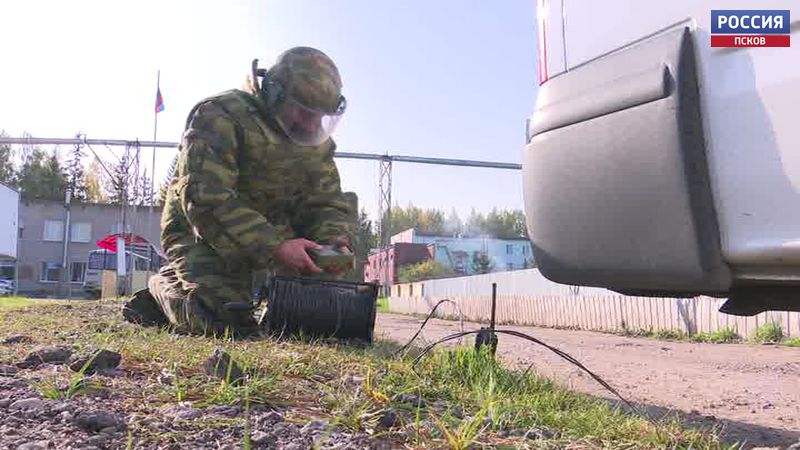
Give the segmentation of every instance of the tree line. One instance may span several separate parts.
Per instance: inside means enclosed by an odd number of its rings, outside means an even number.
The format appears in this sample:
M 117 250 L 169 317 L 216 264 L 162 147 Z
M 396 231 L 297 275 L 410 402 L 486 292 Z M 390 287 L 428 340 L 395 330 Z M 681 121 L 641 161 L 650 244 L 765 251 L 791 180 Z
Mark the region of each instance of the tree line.
M 437 208 L 421 208 L 409 203 L 406 207 L 394 206 L 391 211 L 390 236 L 414 227 L 421 234 L 427 235 L 473 237 L 486 236 L 507 239 L 528 238 L 524 212 L 520 210 L 500 210 L 496 208 L 485 214 L 473 209 L 465 220 L 461 219 L 454 209 L 448 214 Z M 358 267 L 362 267 L 366 261 L 370 251 L 380 246 L 379 224 L 370 220 L 366 212 L 361 210 L 354 245 L 354 252 L 358 259 Z M 417 266 L 401 269 L 400 278 L 406 281 L 417 279 L 434 278 L 452 275 L 452 270 L 432 261 Z M 487 273 L 492 270 L 491 262 L 484 254 L 473 262 L 473 273 Z
M 459 235 L 465 237 L 487 236 L 504 239 L 527 238 L 527 231 L 524 213 L 520 210 L 501 210 L 494 208 L 486 214 L 473 209 L 467 218 L 462 220 L 454 209 L 447 215 L 443 210 L 436 208 L 421 208 L 410 204 L 405 208 L 397 206 L 393 207 L 391 213 L 391 235 L 401 232 L 410 228 L 416 228 L 420 234 L 435 235 Z
M 391 211 L 390 236 L 414 227 L 421 234 L 438 236 L 453 235 L 464 237 L 477 237 L 486 236 L 504 239 L 528 238 L 524 212 L 520 210 L 500 210 L 495 208 L 486 214 L 473 209 L 466 220 L 462 220 L 454 209 L 447 216 L 442 209 L 434 208 L 421 208 L 409 203 L 407 207 L 394 206 Z M 365 258 L 369 251 L 380 245 L 379 224 L 372 221 L 363 209 L 359 215 L 355 246 L 356 254 Z
M 22 197 L 32 199 L 63 201 L 68 187 L 72 192 L 72 199 L 81 202 L 136 205 L 145 206 L 154 202 L 158 204 L 159 199 L 150 192 L 150 179 L 146 172 L 138 175 L 134 173 L 134 154 L 129 148 L 115 161 L 101 161 L 94 156 L 88 165 L 84 164 L 87 152 L 80 146 L 74 146 L 64 153 L 59 147 L 47 150 L 38 146 L 24 145 L 13 147 L 9 145 L 0 145 L 0 182 L 17 190 Z M 0 136 L 6 135 L 0 131 Z

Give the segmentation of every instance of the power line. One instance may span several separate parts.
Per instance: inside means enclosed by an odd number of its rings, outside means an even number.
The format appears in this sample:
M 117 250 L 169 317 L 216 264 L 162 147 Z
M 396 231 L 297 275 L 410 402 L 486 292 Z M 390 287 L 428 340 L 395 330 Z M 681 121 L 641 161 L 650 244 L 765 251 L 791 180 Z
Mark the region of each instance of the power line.
M 120 146 L 125 147 L 137 145 L 144 146 L 164 148 L 175 148 L 179 145 L 173 142 L 151 141 L 128 140 L 114 139 L 87 139 L 84 134 L 84 138 L 53 138 L 15 137 L 0 137 L 0 144 L 8 144 L 13 145 L 17 144 L 28 145 L 76 145 L 78 144 L 91 145 Z
M 335 158 L 399 162 L 423 164 L 486 168 L 513 170 L 521 170 L 522 164 L 501 162 L 443 158 L 424 157 L 356 152 L 336 152 Z M 84 134 L 84 138 L 45 138 L 23 137 L 0 137 L 0 145 L 4 144 L 13 145 L 21 144 L 34 145 L 97 145 L 131 147 L 135 146 L 161 148 L 178 148 L 178 142 L 156 141 L 124 140 L 116 139 L 87 139 Z

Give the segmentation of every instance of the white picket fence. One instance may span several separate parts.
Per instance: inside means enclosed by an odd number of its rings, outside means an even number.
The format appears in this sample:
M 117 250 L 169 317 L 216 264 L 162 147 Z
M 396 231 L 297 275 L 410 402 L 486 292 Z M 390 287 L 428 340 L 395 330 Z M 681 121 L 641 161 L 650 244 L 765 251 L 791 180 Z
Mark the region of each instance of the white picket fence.
M 461 314 L 469 321 L 487 322 L 490 314 L 492 283 L 497 283 L 497 301 L 496 316 L 498 323 L 619 332 L 626 330 L 679 330 L 685 333 L 712 332 L 731 327 L 743 338 L 750 338 L 757 328 L 769 322 L 780 324 L 785 335 L 792 337 L 800 336 L 800 312 L 767 312 L 751 317 L 742 317 L 723 314 L 718 311 L 725 300 L 702 296 L 688 299 L 623 296 L 610 290 L 562 285 L 548 281 L 535 269 L 465 277 L 434 280 L 393 286 L 389 304 L 390 311 L 408 314 L 427 314 L 438 301 L 445 298 L 452 300 L 457 306 L 447 302 L 439 307 L 436 316 L 456 318 Z

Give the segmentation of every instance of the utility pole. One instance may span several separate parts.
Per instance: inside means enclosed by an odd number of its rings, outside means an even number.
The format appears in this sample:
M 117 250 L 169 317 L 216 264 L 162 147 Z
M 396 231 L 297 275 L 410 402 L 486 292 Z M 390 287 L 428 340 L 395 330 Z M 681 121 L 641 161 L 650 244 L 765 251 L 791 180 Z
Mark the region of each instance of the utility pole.
M 71 282 L 69 249 L 71 222 L 71 205 L 72 187 L 70 184 L 65 191 L 65 201 L 64 205 L 65 209 L 65 216 L 63 240 L 62 270 L 61 273 L 62 284 L 59 290 L 63 295 L 66 291 L 66 298 L 71 298 Z
M 384 295 L 388 298 L 391 293 L 391 288 L 394 273 L 392 261 L 390 258 L 391 220 L 392 169 L 392 159 L 387 155 L 385 158 L 380 160 L 380 171 L 379 188 L 380 192 L 379 205 L 381 240 L 381 257 L 384 267 Z
M 66 275 L 66 284 L 67 298 L 71 298 L 72 294 L 72 271 L 70 250 L 71 236 L 71 201 L 78 182 L 74 177 L 76 167 L 71 167 L 71 176 L 65 193 L 66 199 L 65 203 L 66 213 L 65 227 L 64 258 L 64 271 Z M 80 142 L 75 144 L 75 155 L 72 164 L 81 164 L 80 156 L 82 144 Z M 81 138 L 81 134 L 79 131 L 76 135 L 77 140 Z
M 120 233 L 117 238 L 117 291 L 118 295 L 127 295 L 127 288 L 128 276 L 126 252 L 127 248 L 126 243 L 127 221 L 126 213 L 128 197 L 128 162 L 130 146 L 126 146 L 124 155 L 120 163 L 121 169 L 117 169 L 118 174 L 120 209 Z

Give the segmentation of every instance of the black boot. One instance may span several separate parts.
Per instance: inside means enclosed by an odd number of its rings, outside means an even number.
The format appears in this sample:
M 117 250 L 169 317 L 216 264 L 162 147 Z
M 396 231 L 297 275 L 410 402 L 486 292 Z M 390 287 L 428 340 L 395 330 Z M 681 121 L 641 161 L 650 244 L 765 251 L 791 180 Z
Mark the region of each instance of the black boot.
M 136 292 L 132 298 L 126 303 L 123 309 L 123 316 L 126 321 L 144 326 L 164 326 L 169 325 L 169 320 L 163 312 L 155 299 L 150 293 L 148 289 L 143 289 Z

